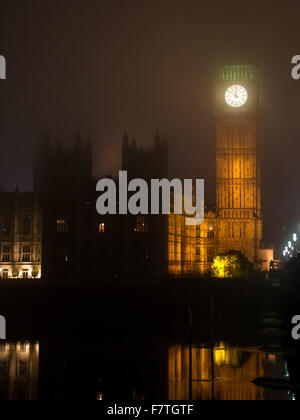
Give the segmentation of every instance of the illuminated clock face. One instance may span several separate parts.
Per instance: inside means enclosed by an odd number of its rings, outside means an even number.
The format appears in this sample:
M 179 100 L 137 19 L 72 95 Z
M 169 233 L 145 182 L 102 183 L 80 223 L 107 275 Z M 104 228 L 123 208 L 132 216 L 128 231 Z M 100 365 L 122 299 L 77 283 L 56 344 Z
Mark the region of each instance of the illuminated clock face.
M 238 108 L 244 106 L 246 103 L 248 99 L 248 95 L 247 91 L 243 86 L 239 85 L 233 85 L 226 90 L 225 97 L 226 103 L 230 106 L 234 108 Z

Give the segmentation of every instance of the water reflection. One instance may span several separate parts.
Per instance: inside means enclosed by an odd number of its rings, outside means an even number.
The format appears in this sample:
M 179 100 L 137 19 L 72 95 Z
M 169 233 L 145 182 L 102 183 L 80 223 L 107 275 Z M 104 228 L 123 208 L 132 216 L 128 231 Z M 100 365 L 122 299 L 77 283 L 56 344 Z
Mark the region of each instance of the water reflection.
M 193 347 L 192 352 L 192 395 L 194 400 L 244 400 L 289 399 L 291 395 L 286 391 L 276 391 L 257 387 L 251 382 L 260 377 L 284 377 L 286 371 L 283 359 L 275 354 L 267 354 L 257 349 L 249 348 L 232 348 L 222 343 L 217 345 L 212 349 L 202 345 Z M 189 379 L 189 361 L 190 355 L 188 346 L 175 344 L 169 347 L 168 364 L 168 400 L 185 400 L 189 399 L 190 386 Z
M 39 342 L 19 341 L 17 342 L 6 342 L 0 343 L 0 400 L 37 400 L 38 398 L 39 361 Z
M 72 343 L 61 343 L 53 342 L 53 347 L 42 345 L 42 363 L 41 378 L 39 382 L 40 346 L 38 342 L 21 341 L 0 343 L 0 400 L 37 400 L 42 393 L 46 399 L 71 399 L 75 398 L 104 400 L 113 399 L 117 401 L 125 398 L 137 400 L 150 399 L 188 400 L 190 395 L 189 370 L 190 353 L 187 345 L 175 344 L 169 345 L 165 342 L 151 342 L 147 340 L 137 347 L 134 341 L 125 341 L 112 347 L 108 344 L 89 342 L 89 346 L 81 345 L 76 353 Z M 274 353 L 269 354 L 256 348 L 244 348 L 232 347 L 220 342 L 213 349 L 204 345 L 194 345 L 192 351 L 192 396 L 194 400 L 279 400 L 290 399 L 294 396 L 286 391 L 279 391 L 255 386 L 252 381 L 260 377 L 270 377 L 281 378 L 286 376 L 286 363 L 280 356 Z M 81 360 L 86 360 L 85 365 L 81 365 Z

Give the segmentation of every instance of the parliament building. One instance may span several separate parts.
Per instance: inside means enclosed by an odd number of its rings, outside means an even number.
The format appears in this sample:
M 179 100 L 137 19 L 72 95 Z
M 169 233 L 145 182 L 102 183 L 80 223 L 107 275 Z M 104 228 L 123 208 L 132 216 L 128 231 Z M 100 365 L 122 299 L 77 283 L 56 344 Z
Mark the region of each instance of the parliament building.
M 80 135 L 77 136 L 73 150 L 65 150 L 59 141 L 54 148 L 48 135 L 39 150 L 34 173 L 34 193 L 28 193 L 0 193 L 0 276 L 7 279 L 20 278 L 42 278 L 51 281 L 80 283 L 89 278 L 96 282 L 100 279 L 107 283 L 145 282 L 149 283 L 170 277 L 195 277 L 209 275 L 214 258 L 218 255 L 232 250 L 239 251 L 248 258 L 257 270 L 268 270 L 273 256 L 273 249 L 262 249 L 262 222 L 259 147 L 260 140 L 261 88 L 262 79 L 259 71 L 252 65 L 223 66 L 219 71 L 216 82 L 216 159 L 217 169 L 216 206 L 207 206 L 203 224 L 199 226 L 185 226 L 185 215 L 151 216 L 99 216 L 96 211 L 96 182 L 92 173 L 92 153 L 90 141 L 84 142 Z M 122 149 L 122 170 L 128 171 L 129 178 L 142 178 L 149 181 L 153 178 L 168 178 L 168 142 L 157 133 L 152 147 L 146 150 L 138 146 L 136 139 L 124 134 Z

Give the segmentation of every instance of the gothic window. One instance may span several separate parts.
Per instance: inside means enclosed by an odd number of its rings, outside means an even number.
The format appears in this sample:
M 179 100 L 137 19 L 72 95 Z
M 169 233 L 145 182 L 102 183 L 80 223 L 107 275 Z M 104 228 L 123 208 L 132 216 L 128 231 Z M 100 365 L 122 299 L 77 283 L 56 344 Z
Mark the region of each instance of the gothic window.
M 210 227 L 208 231 L 208 239 L 213 239 L 214 237 L 214 231 L 213 227 Z
M 2 262 L 7 263 L 11 262 L 11 255 L 9 254 L 2 254 Z
M 30 262 L 31 260 L 32 249 L 31 245 L 23 245 L 22 252 L 22 262 Z
M 2 250 L 2 256 L 1 261 L 4 262 L 11 262 L 11 246 L 9 245 L 3 245 Z
M 213 249 L 214 248 L 210 247 L 208 248 L 207 249 L 207 261 L 209 262 L 213 262 L 214 255 L 213 254 Z
M 99 226 L 99 233 L 105 233 L 105 224 L 104 223 L 100 223 Z
M 29 216 L 27 215 L 23 217 L 22 231 L 24 235 L 27 235 L 31 234 L 32 230 L 32 216 Z
M 28 279 L 29 277 L 29 270 L 23 270 L 22 273 L 23 279 Z
M 200 247 L 197 247 L 196 250 L 196 261 L 199 262 L 201 261 L 201 254 Z
M 8 279 L 9 275 L 9 274 L 8 270 L 2 270 L 2 279 Z
M 30 349 L 30 345 L 27 341 L 23 341 L 19 343 L 18 349 L 20 353 L 28 353 Z
M 57 233 L 68 233 L 69 229 L 68 222 L 66 217 L 58 217 L 57 220 L 56 225 L 57 223 Z
M 147 226 L 145 221 L 145 217 L 143 216 L 138 216 L 137 218 L 137 222 L 135 230 L 135 232 L 142 233 L 146 233 L 147 231 Z

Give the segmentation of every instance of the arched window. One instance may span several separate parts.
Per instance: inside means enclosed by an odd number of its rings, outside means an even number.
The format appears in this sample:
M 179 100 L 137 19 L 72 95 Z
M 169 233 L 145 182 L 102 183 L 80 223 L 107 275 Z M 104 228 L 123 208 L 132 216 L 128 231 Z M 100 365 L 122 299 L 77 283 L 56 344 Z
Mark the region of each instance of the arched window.
M 27 235 L 31 234 L 32 230 L 32 217 L 33 216 L 27 215 L 23 217 L 23 222 L 22 231 L 24 235 Z
M 56 225 L 57 223 L 57 233 L 68 233 L 69 231 L 69 227 L 67 222 L 67 218 L 65 217 L 58 217 L 57 220 Z
M 99 229 L 99 233 L 105 233 L 105 223 L 100 223 L 98 229 Z

